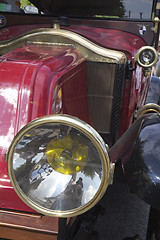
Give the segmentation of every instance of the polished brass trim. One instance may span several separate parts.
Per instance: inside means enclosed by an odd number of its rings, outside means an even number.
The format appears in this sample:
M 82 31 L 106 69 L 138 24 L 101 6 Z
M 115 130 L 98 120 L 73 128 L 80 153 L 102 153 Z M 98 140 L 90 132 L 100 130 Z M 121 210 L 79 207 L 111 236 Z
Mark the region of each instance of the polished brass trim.
M 53 42 L 55 43 L 43 42 L 39 42 L 27 41 L 27 44 L 30 45 L 42 45 L 57 46 L 62 46 L 71 48 L 75 48 L 73 44 L 65 43 L 59 43 Z
M 156 65 L 156 63 L 158 59 L 158 54 L 155 48 L 150 46 L 144 46 L 142 47 L 141 47 L 135 55 L 134 58 L 135 62 L 139 62 L 138 63 L 141 67 L 148 68 L 152 67 L 155 63 Z M 141 53 L 146 50 L 148 50 L 148 49 L 153 51 L 155 56 L 154 61 L 150 64 L 148 64 L 146 65 L 141 62 L 139 58 Z
M 57 21 L 56 23 L 53 23 L 53 28 L 56 29 L 60 29 L 60 25 Z
M 146 114 L 153 113 L 160 113 L 160 106 L 154 103 L 149 103 L 145 105 L 137 111 L 135 113 L 135 115 L 134 113 L 136 119 Z
M 108 185 L 112 182 L 109 180 L 113 178 L 113 167 L 111 167 L 109 158 L 106 146 L 103 140 L 97 132 L 90 126 L 77 118 L 66 115 L 52 115 L 41 118 L 37 119 L 24 126 L 18 133 L 13 140 L 9 148 L 7 157 L 8 173 L 10 180 L 14 189 L 20 198 L 28 205 L 35 210 L 45 215 L 51 216 L 64 217 L 68 217 L 75 216 L 81 214 L 85 212 L 94 206 L 101 198 L 104 194 L 106 190 Z M 40 206 L 36 204 L 25 195 L 19 186 L 16 180 L 13 169 L 13 158 L 14 150 L 16 146 L 19 141 L 27 132 L 35 127 L 42 125 L 48 123 L 52 123 L 65 124 L 75 128 L 80 131 L 88 137 L 92 142 L 98 151 L 101 158 L 102 164 L 103 174 L 101 183 L 99 188 L 92 200 L 91 200 L 85 205 L 76 209 L 68 211 L 59 211 L 49 210 Z
M 113 177 L 114 177 L 115 163 L 111 163 L 110 166 L 110 171 L 111 175 L 110 173 L 109 184 L 112 185 L 113 183 L 113 179 L 114 181 Z
M 157 34 L 158 30 L 158 28 L 160 20 L 158 17 L 154 17 L 154 19 L 153 20 L 155 25 L 153 25 L 155 26 L 151 28 L 152 31 Z
M 156 6 L 156 10 L 160 10 L 160 2 L 157 2 Z
M 39 44 L 44 42 L 51 43 L 55 43 L 72 44 L 74 45 L 76 49 L 78 49 L 87 60 L 92 61 L 96 61 L 114 63 L 125 63 L 126 61 L 126 57 L 124 53 L 123 52 L 107 49 L 96 44 L 87 39 L 80 35 L 71 31 L 66 30 L 62 29 L 48 29 L 40 28 L 42 29 L 33 30 L 17 37 L 10 40 L 4 41 L 0 43 L 0 54 L 4 54 L 10 51 L 27 43 L 27 41 L 33 42 L 37 42 Z

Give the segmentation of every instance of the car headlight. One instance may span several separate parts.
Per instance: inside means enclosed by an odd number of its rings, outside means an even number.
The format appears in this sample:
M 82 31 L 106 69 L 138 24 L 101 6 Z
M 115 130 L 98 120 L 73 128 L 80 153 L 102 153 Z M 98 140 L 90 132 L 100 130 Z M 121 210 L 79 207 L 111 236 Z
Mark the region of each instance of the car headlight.
M 66 217 L 78 215 L 88 210 L 98 202 L 105 192 L 107 187 L 111 182 L 114 166 L 110 163 L 106 145 L 100 136 L 91 126 L 76 118 L 66 115 L 52 115 L 32 121 L 19 131 L 12 142 L 7 154 L 8 168 L 8 173 L 13 187 L 21 199 L 28 205 L 35 210 L 45 215 L 54 216 Z
M 134 58 L 135 61 L 138 62 L 139 65 L 145 68 L 147 68 L 151 67 L 156 63 L 158 59 L 158 55 L 156 50 L 153 47 L 149 46 L 145 46 L 141 48 L 140 48 L 136 54 Z

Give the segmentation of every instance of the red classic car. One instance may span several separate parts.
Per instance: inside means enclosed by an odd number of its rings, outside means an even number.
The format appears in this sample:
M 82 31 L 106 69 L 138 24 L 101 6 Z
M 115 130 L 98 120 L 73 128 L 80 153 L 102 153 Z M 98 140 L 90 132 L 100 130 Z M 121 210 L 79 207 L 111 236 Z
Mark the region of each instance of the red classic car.
M 20 240 L 31 239 L 51 239 L 66 240 L 99 239 L 93 232 L 93 226 L 101 210 L 98 203 L 115 177 L 118 181 L 122 175 L 129 186 L 130 190 L 151 206 L 147 236 L 148 240 L 159 239 L 160 231 L 159 223 L 160 197 L 160 120 L 159 93 L 150 91 L 152 72 L 152 67 L 158 60 L 159 17 L 160 3 L 156 0 L 150 1 L 136 0 L 92 1 L 88 0 L 72 1 L 33 0 L 29 1 L 0 1 L 0 139 L 0 238 Z M 157 78 L 154 82 L 159 89 L 159 82 Z M 159 99 L 153 102 L 151 95 Z M 139 239 L 136 235 L 134 239 Z

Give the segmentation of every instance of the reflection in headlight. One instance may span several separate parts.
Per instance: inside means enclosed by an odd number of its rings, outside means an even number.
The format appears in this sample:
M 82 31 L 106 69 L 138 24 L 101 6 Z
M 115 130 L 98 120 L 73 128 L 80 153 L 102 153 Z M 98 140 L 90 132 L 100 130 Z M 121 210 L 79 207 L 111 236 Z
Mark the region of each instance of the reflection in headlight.
M 74 128 L 64 126 L 66 125 L 49 123 L 42 126 L 39 126 L 27 132 L 17 145 L 14 151 L 13 160 L 13 167 L 16 180 L 19 186 L 28 199 L 29 199 L 40 206 L 47 209 L 64 211 L 76 209 L 88 203 L 96 194 L 100 186 L 102 178 L 102 165 L 100 156 L 94 145 L 88 137 Z M 63 134 L 61 141 L 59 136 Z
M 95 194 L 96 193 L 96 189 L 94 189 L 94 188 L 91 184 L 85 194 L 85 203 L 89 202 Z

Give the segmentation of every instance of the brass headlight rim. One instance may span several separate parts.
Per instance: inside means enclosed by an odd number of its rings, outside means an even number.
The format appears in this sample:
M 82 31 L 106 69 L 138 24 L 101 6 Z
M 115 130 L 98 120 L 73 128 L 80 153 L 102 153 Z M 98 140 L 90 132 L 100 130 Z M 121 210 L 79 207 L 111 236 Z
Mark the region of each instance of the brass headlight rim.
M 140 48 L 136 54 L 134 58 L 135 61 L 138 62 L 138 63 L 141 67 L 148 68 L 152 67 L 155 63 L 156 65 L 156 63 L 158 59 L 158 54 L 155 48 L 151 46 L 144 46 Z M 146 65 L 141 62 L 139 58 L 141 53 L 143 52 L 141 51 L 147 50 L 148 50 L 148 49 L 153 51 L 155 55 L 155 57 L 154 61 L 150 64 Z
M 77 118 L 67 115 L 50 115 L 52 116 L 47 116 L 34 120 L 23 127 L 17 134 L 13 140 L 9 148 L 7 156 L 8 174 L 12 185 L 15 191 L 20 198 L 30 207 L 36 211 L 45 215 L 59 217 L 71 217 L 79 215 L 89 210 L 101 199 L 105 192 L 109 184 L 110 172 L 110 162 L 106 146 L 104 142 L 97 132 L 90 126 L 86 123 L 82 121 Z M 29 131 L 35 127 L 42 125 L 46 123 L 54 123 L 54 122 L 58 124 L 62 124 L 70 126 L 75 128 L 87 136 L 92 142 L 96 148 L 101 158 L 103 174 L 102 175 L 101 183 L 97 192 L 91 200 L 86 204 L 78 208 L 72 210 L 62 211 L 49 210 L 39 205 L 32 200 L 26 196 L 19 186 L 15 177 L 13 169 L 13 156 L 15 147 L 21 138 Z

